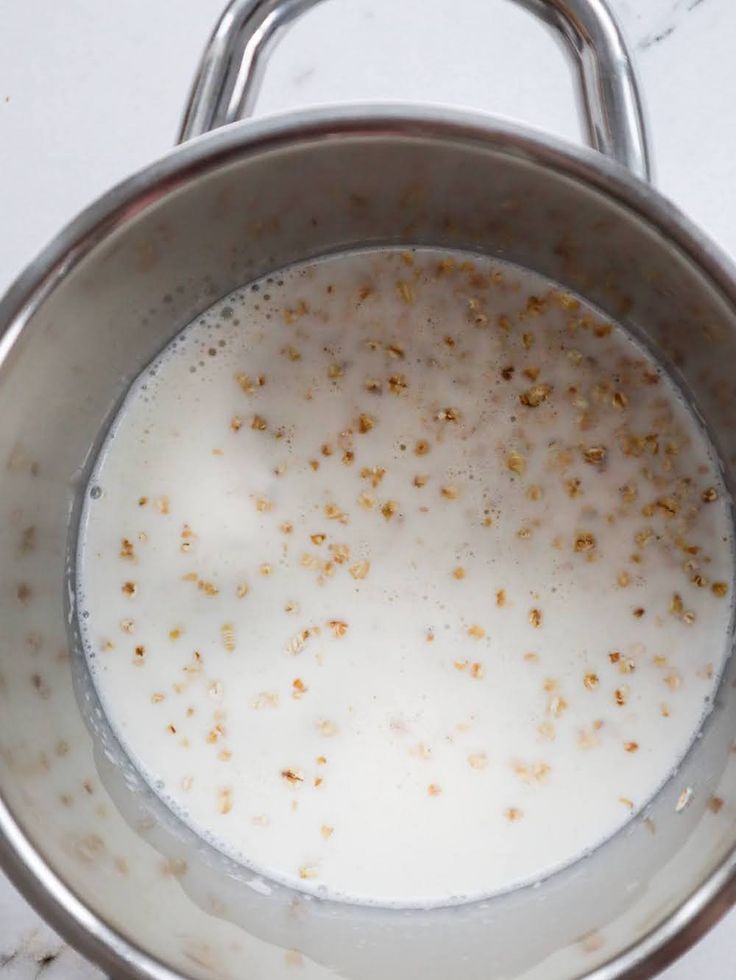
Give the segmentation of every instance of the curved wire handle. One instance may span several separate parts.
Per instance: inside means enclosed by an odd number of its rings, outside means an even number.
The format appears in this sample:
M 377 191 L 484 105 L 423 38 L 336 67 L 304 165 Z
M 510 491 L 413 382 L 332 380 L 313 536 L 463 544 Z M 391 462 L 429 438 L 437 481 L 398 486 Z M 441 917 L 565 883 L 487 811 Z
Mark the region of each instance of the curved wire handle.
M 641 103 L 631 58 L 619 28 L 604 0 L 514 0 L 559 31 L 572 53 L 577 66 L 584 119 L 589 141 L 594 148 L 622 164 L 643 180 L 650 179 L 650 162 Z M 241 119 L 252 112 L 268 56 L 288 25 L 322 0 L 231 0 L 210 39 L 200 64 L 185 113 L 179 137 L 181 142 Z

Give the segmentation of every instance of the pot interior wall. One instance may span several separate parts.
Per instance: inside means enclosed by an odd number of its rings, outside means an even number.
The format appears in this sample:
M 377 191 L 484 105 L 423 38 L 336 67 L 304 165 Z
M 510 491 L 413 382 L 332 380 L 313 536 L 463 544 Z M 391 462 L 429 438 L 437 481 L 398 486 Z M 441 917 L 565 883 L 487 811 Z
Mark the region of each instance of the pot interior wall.
M 476 129 L 418 124 L 403 127 L 338 125 L 297 139 L 270 138 L 255 146 L 235 130 L 172 157 L 155 189 L 136 183 L 101 229 L 93 230 L 65 274 L 49 284 L 46 297 L 6 349 L 0 380 L 0 790 L 19 824 L 48 863 L 90 909 L 147 952 L 186 976 L 267 979 L 290 975 L 303 953 L 302 977 L 401 980 L 415 973 L 429 980 L 519 977 L 553 980 L 589 972 L 657 926 L 718 865 L 736 842 L 736 785 L 733 663 L 727 671 L 715 708 L 695 749 L 647 813 L 592 856 L 544 883 L 488 902 L 449 910 L 392 913 L 310 901 L 223 864 L 180 832 L 92 738 L 81 717 L 72 683 L 64 592 L 69 520 L 90 450 L 131 380 L 178 330 L 216 299 L 245 282 L 298 260 L 365 244 L 405 243 L 467 248 L 529 267 L 582 294 L 656 348 L 686 386 L 719 445 L 729 482 L 736 452 L 733 418 L 736 315 L 714 285 L 655 227 L 595 187 L 560 158 L 500 129 L 482 138 Z M 691 803 L 678 814 L 675 803 L 686 785 L 693 789 Z

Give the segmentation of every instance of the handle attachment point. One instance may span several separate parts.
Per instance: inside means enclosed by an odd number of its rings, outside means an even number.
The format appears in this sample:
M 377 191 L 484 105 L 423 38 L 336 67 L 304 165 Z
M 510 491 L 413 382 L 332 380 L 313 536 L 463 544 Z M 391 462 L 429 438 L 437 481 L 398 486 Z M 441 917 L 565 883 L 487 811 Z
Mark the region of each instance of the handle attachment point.
M 514 0 L 557 30 L 574 56 L 578 73 L 583 113 L 589 140 L 594 148 L 617 161 L 643 180 L 649 180 L 651 174 L 643 112 L 632 61 L 621 32 L 604 0 Z M 251 115 L 269 54 L 287 26 L 322 0 L 231 0 L 210 39 L 198 69 L 179 135 L 181 142 Z

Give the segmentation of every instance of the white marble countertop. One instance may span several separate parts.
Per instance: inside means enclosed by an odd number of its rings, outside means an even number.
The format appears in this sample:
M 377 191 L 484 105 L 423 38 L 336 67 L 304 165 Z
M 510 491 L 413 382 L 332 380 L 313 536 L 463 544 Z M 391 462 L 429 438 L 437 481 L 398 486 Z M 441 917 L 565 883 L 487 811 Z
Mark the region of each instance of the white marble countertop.
M 0 273 L 0 293 L 57 229 L 107 187 L 166 150 L 171 145 L 198 55 L 225 0 L 127 0 L 123 5 L 87 0 L 17 2 L 0 6 Z M 574 140 L 579 138 L 571 78 L 562 51 L 526 13 L 503 0 L 333 0 L 310 14 L 288 34 L 273 58 L 258 107 L 259 113 L 335 101 L 401 100 L 446 103 L 501 113 Z M 731 108 L 736 87 L 736 3 L 732 0 L 609 0 L 634 48 L 651 132 L 656 184 L 736 258 L 736 126 Z M 83 980 L 102 976 L 52 934 L 0 874 L 0 977 L 4 980 Z M 665 980 L 720 980 L 736 976 L 736 915 L 734 911 L 703 941 L 662 975 Z

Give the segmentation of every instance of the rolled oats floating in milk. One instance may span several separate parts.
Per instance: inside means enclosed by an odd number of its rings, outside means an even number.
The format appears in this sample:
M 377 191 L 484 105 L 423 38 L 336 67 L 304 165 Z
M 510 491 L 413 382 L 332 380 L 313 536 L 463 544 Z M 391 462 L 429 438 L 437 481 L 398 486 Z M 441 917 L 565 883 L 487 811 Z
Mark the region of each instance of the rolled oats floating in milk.
M 405 250 L 357 253 L 291 269 L 233 293 L 184 330 L 133 387 L 97 460 L 80 528 L 78 597 L 89 663 L 105 710 L 120 740 L 152 786 L 161 785 L 185 821 L 231 856 L 294 888 L 372 902 L 439 903 L 488 894 L 547 874 L 605 840 L 641 809 L 684 754 L 700 724 L 724 662 L 732 593 L 732 527 L 713 449 L 667 377 L 621 330 L 578 298 L 535 276 L 472 255 Z

